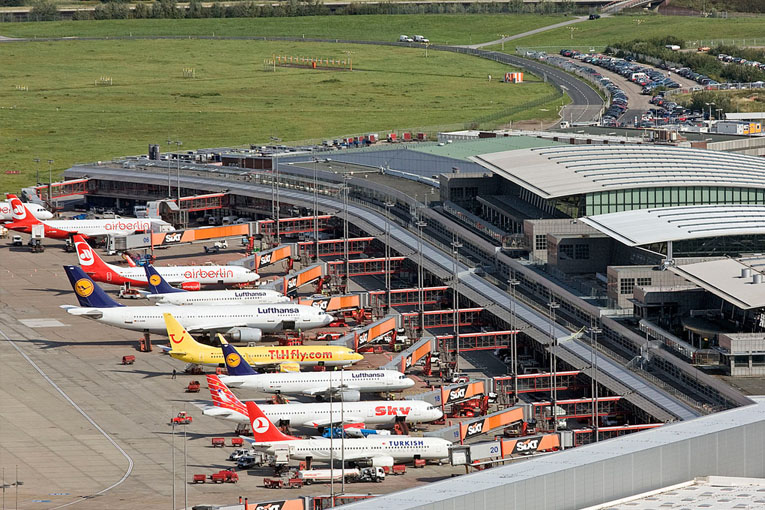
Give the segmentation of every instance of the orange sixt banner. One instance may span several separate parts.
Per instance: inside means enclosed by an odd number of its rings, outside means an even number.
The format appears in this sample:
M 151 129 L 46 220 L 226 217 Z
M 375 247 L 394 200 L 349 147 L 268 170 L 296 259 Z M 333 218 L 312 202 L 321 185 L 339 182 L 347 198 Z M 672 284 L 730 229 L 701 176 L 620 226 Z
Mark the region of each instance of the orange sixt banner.
M 355 350 L 358 350 L 359 347 L 376 340 L 382 336 L 390 334 L 392 335 L 396 328 L 396 321 L 394 317 L 390 317 L 379 322 L 373 325 L 366 330 L 356 335 L 355 342 Z
M 481 419 L 469 422 L 460 423 L 460 442 L 501 427 L 523 420 L 524 416 L 523 408 L 519 406 L 510 408 L 505 411 L 500 413 L 496 413 Z
M 441 399 L 442 405 L 447 405 L 452 403 L 479 395 L 485 394 L 484 381 L 477 381 L 475 382 L 462 384 L 441 389 Z
M 254 264 L 254 268 L 256 271 L 261 268 L 277 262 L 291 257 L 293 245 L 283 245 L 270 250 L 258 253 L 255 254 Z
M 501 441 L 501 453 L 502 457 L 517 454 L 523 454 L 532 453 L 540 451 L 546 451 L 560 449 L 560 438 L 558 433 L 537 436 L 533 436 Z
M 360 294 L 352 294 L 340 296 L 308 298 L 300 299 L 298 304 L 312 306 L 320 308 L 328 312 L 336 311 L 340 310 L 357 309 L 361 307 L 361 303 Z
M 289 500 L 274 501 L 259 503 L 247 503 L 246 507 L 242 506 L 238 507 L 244 510 L 305 510 L 304 499 L 293 499 Z
M 323 275 L 323 264 L 316 264 L 314 265 L 294 274 L 283 277 L 283 281 L 280 290 L 286 295 L 303 285 L 322 277 Z M 279 289 L 280 285 L 277 285 L 276 289 Z
M 249 224 L 241 224 L 185 230 L 178 230 L 173 232 L 161 233 L 152 233 L 152 245 L 156 246 L 177 244 L 219 238 L 237 236 L 245 236 L 249 235 Z
M 401 367 L 400 371 L 403 373 L 409 368 L 410 368 L 426 355 L 429 355 L 432 349 L 432 342 L 428 341 L 419 347 L 411 354 L 401 359 Z

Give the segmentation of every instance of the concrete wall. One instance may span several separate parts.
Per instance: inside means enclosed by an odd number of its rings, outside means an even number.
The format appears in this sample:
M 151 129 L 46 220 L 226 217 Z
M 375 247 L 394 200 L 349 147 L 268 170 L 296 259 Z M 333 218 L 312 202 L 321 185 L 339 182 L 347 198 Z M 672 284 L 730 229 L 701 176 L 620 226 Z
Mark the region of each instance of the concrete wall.
M 548 263 L 547 238 L 547 234 L 589 234 L 595 236 L 601 236 L 600 232 L 590 226 L 578 221 L 574 219 L 544 219 L 540 220 L 525 220 L 523 229 L 530 252 L 533 258 L 543 263 Z
M 560 271 L 569 274 L 574 274 L 604 272 L 610 260 L 613 240 L 607 236 L 589 237 L 583 237 L 579 236 L 571 237 L 559 234 L 547 234 L 548 250 L 548 265 L 554 267 Z M 582 248 L 577 248 L 586 244 L 586 253 L 582 253 Z
M 607 294 L 609 299 L 610 307 L 623 308 L 631 308 L 633 304 L 629 301 L 633 298 L 635 287 L 642 286 L 665 287 L 686 286 L 687 282 L 682 278 L 669 271 L 660 270 L 655 266 L 609 266 L 607 270 L 608 284 Z M 621 292 L 627 290 L 629 292 Z

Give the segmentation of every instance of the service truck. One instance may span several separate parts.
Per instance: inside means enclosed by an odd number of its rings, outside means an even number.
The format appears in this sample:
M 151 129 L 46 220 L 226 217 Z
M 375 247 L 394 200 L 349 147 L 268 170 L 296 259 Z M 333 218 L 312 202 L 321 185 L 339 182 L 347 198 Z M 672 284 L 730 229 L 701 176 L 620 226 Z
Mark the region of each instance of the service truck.
M 385 473 L 382 467 L 366 467 L 361 469 L 355 468 L 347 468 L 343 470 L 338 468 L 333 470 L 327 469 L 321 469 L 301 470 L 297 472 L 297 478 L 303 480 L 305 484 L 329 482 L 332 478 L 336 481 L 341 481 L 344 473 L 346 482 L 382 482 L 385 477 Z

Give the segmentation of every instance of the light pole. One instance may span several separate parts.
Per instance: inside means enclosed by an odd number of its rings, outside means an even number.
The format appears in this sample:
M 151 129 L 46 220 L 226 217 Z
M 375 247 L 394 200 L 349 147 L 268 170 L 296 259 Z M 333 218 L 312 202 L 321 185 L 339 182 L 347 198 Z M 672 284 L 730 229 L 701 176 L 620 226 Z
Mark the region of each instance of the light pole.
M 459 278 L 458 274 L 459 268 L 459 249 L 463 246 L 455 235 L 455 239 L 451 244 L 453 250 L 454 270 L 454 289 L 453 293 L 454 297 L 454 321 L 456 345 L 455 373 L 459 373 L 460 342 L 459 333 L 460 335 L 459 318 Z
M 556 384 L 557 358 L 554 350 L 557 344 L 555 333 L 555 310 L 560 309 L 560 304 L 556 302 L 552 296 L 548 304 L 550 323 L 550 373 L 551 407 L 553 423 L 553 431 L 557 433 L 558 426 L 557 409 L 557 389 Z
M 345 367 L 341 365 L 340 382 L 341 394 L 341 399 L 340 406 L 341 404 L 340 419 L 341 441 L 341 494 L 344 494 L 345 490 L 345 477 L 344 472 L 345 468 L 344 445 L 344 438 L 345 434 L 343 426 L 344 420 L 344 399 L 342 391 L 342 388 L 344 388 L 344 383 L 343 376 Z
M 174 445 L 175 429 L 175 422 L 173 422 L 172 425 L 171 453 L 172 455 L 172 509 L 175 510 L 176 508 L 176 484 L 175 461 L 175 449 Z
M 52 165 L 55 161 L 52 159 L 48 159 L 49 169 L 49 176 L 48 197 L 48 202 L 51 207 L 53 207 L 52 190 Z
M 39 186 L 40 184 L 39 172 L 39 168 L 40 158 L 34 158 L 33 160 L 36 164 L 36 185 Z
M 279 182 L 278 153 L 278 148 L 277 151 L 274 155 L 274 164 L 276 175 L 276 246 L 280 245 L 280 195 Z
M 333 375 L 330 371 L 329 384 L 329 414 L 330 418 L 329 421 L 330 443 L 330 485 L 331 507 L 334 507 L 335 496 L 334 495 L 334 449 L 333 445 L 334 429 L 333 400 L 332 375 Z
M 516 287 L 521 282 L 514 278 L 514 270 L 508 282 L 511 292 L 511 349 L 513 380 L 513 404 L 517 403 L 518 399 L 518 371 L 517 338 L 517 334 L 516 330 L 517 326 L 516 315 Z
M 419 319 L 420 339 L 424 333 L 424 303 L 425 299 L 424 294 L 424 279 L 423 256 L 423 229 L 427 226 L 426 222 L 420 219 L 416 224 L 418 228 L 418 282 L 419 314 Z
M 347 174 L 343 174 L 344 186 L 343 185 L 344 195 L 344 248 L 345 266 L 346 294 L 349 290 L 350 286 L 349 251 L 348 239 L 349 233 L 348 217 L 349 185 L 349 181 L 352 177 Z
M 175 141 L 177 148 L 176 158 L 177 162 L 177 192 L 178 206 L 180 209 L 180 200 L 181 196 L 180 187 L 180 147 L 183 143 L 180 141 Z
M 320 261 L 319 260 L 319 249 L 318 226 L 318 194 L 317 163 L 317 159 L 314 155 L 313 162 L 313 175 L 314 183 L 313 181 L 314 207 L 314 238 L 315 248 L 316 262 Z
M 171 187 L 172 189 L 171 182 L 171 163 L 168 155 L 167 163 L 168 181 L 168 187 L 167 198 L 171 198 L 172 194 Z M 167 141 L 167 145 L 170 146 L 173 142 L 174 141 L 168 139 Z
M 386 210 L 386 215 L 385 232 L 386 236 L 385 247 L 385 283 L 387 299 L 387 304 L 386 313 L 390 313 L 391 309 L 391 285 L 390 262 L 390 233 L 391 229 L 390 224 L 390 210 L 395 204 L 389 200 L 384 203 Z
M 184 446 L 183 450 L 184 458 L 184 509 L 188 508 L 188 500 L 187 489 L 188 485 L 187 468 L 187 426 L 183 426 L 184 434 Z
M 716 103 L 712 102 L 710 103 L 705 103 L 706 106 L 708 106 L 708 120 L 711 126 L 712 117 L 711 114 L 711 106 L 714 105 L 716 106 Z
M 597 370 L 597 335 L 603 331 L 599 328 L 592 326 L 588 328 L 592 343 L 591 346 L 592 350 L 591 359 L 591 365 L 592 375 L 591 379 L 592 383 L 592 417 L 595 441 L 599 442 L 598 395 Z

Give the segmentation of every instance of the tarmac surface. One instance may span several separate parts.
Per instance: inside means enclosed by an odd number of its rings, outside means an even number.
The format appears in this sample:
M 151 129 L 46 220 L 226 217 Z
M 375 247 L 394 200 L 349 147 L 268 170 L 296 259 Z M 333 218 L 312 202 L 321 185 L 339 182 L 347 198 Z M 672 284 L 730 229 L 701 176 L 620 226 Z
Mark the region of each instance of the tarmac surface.
M 175 508 L 183 508 L 186 490 L 189 507 L 196 504 L 234 504 L 241 495 L 253 502 L 288 499 L 304 495 L 329 494 L 329 486 L 324 483 L 287 491 L 263 488 L 263 478 L 272 476 L 271 470 L 259 468 L 240 474 L 240 484 L 183 484 L 197 473 L 210 474 L 233 465 L 226 460 L 232 448 L 211 448 L 211 437 L 234 437 L 234 423 L 204 417 L 192 401 L 209 399 L 203 377 L 183 374 L 184 365 L 157 350 L 149 353 L 137 352 L 138 334 L 67 314 L 59 305 L 77 304 L 61 265 L 76 263 L 76 254 L 63 252 L 63 243 L 47 240 L 45 253 L 31 255 L 26 248 L 10 248 L 10 239 L 0 241 L 0 353 L 2 365 L 0 372 L 0 464 L 5 485 L 4 506 L 23 509 L 45 509 L 64 508 L 103 509 L 166 508 L 172 505 L 175 484 Z M 375 484 L 350 484 L 348 492 L 381 494 L 406 488 L 465 472 L 464 468 L 430 465 L 420 470 L 408 469 L 407 474 Z M 231 248 L 215 256 L 204 256 L 200 244 L 158 251 L 157 265 L 182 263 L 178 255 L 194 255 L 196 263 L 238 259 L 242 254 Z M 194 422 L 185 429 L 176 426 L 175 436 L 168 422 L 179 410 L 187 410 Z M 390 355 L 377 355 L 361 362 L 358 367 L 382 365 Z M 183 391 L 190 380 L 202 380 L 204 389 L 197 395 Z M 123 354 L 137 357 L 134 366 L 120 365 Z M 153 345 L 164 343 L 167 339 L 154 335 Z M 173 368 L 179 372 L 176 381 L 171 378 Z M 188 468 L 184 475 L 184 445 Z M 145 304 L 140 299 L 127 305 Z M 420 381 L 417 391 L 426 391 Z M 284 269 L 280 263 L 271 271 Z M 116 287 L 106 289 L 116 294 Z

